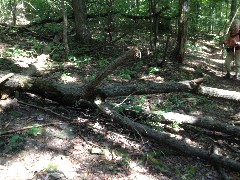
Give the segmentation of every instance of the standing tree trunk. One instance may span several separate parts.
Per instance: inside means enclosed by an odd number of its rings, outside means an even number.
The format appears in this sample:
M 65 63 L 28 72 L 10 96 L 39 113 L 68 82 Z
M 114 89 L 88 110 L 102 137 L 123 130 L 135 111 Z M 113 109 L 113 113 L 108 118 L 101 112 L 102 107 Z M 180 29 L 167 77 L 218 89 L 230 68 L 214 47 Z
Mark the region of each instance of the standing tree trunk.
M 66 58 L 68 56 L 69 50 L 68 42 L 67 33 L 68 25 L 67 18 L 67 14 L 65 8 L 64 0 L 61 0 L 62 11 L 63 15 L 63 36 L 64 46 Z
M 74 12 L 75 24 L 76 34 L 79 41 L 86 44 L 89 43 L 90 39 L 90 33 L 87 24 L 87 15 L 86 4 L 85 0 L 72 0 L 72 4 Z
M 189 0 L 179 0 L 179 11 L 180 13 L 178 27 L 178 36 L 177 43 L 178 43 L 176 47 L 176 61 L 179 63 L 183 63 L 184 59 L 185 51 L 186 42 L 187 38 L 187 18 L 189 7 Z
M 231 7 L 230 20 L 231 21 L 235 14 L 237 10 L 237 0 L 232 0 L 231 3 Z
M 15 26 L 16 25 L 17 17 L 16 16 L 17 10 L 16 6 L 17 8 L 17 4 L 16 0 L 12 0 L 14 1 L 10 0 L 10 4 L 12 16 L 12 25 Z

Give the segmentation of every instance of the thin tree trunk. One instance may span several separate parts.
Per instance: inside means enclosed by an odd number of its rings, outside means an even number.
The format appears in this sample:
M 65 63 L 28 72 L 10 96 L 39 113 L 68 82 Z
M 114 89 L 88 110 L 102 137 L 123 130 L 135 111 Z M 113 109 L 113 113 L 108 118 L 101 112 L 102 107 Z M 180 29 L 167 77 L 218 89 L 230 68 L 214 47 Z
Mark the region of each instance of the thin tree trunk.
M 61 0 L 62 11 L 63 15 L 63 38 L 65 53 L 66 57 L 68 56 L 69 50 L 68 41 L 67 34 L 68 26 L 67 17 L 67 13 L 65 7 L 65 0 Z
M 178 27 L 178 37 L 177 42 L 178 44 L 176 48 L 176 59 L 178 63 L 183 63 L 184 60 L 187 36 L 187 28 L 188 24 L 187 23 L 188 19 L 187 14 L 188 16 L 189 1 L 187 0 L 180 0 L 179 3 L 179 9 L 180 13 Z

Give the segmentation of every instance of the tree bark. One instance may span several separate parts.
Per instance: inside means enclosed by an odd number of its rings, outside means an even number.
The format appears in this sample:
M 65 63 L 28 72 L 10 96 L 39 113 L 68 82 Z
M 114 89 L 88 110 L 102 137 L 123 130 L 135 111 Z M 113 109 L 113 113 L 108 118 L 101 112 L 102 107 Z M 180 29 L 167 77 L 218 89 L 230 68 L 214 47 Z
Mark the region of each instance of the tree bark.
M 178 150 L 187 155 L 199 157 L 205 160 L 207 160 L 211 163 L 216 164 L 221 164 L 223 167 L 230 168 L 238 172 L 240 171 L 240 162 L 212 153 L 210 153 L 207 151 L 190 145 L 184 142 L 172 137 L 166 133 L 157 131 L 152 129 L 151 128 L 141 124 L 133 121 L 126 117 L 121 115 L 104 104 L 99 103 L 95 103 L 101 111 L 105 114 L 111 118 L 117 123 L 125 127 L 131 128 L 139 133 L 155 140 L 159 143 L 164 143 Z
M 156 83 L 151 82 L 147 83 L 128 84 L 124 85 L 110 86 L 102 87 L 98 89 L 98 92 L 106 97 L 126 96 L 131 95 L 135 95 L 154 94 L 164 93 L 177 92 L 194 92 L 199 86 L 203 81 L 202 77 L 201 79 L 197 79 L 189 81 L 176 82 Z
M 176 59 L 178 63 L 183 63 L 184 59 L 186 46 L 187 36 L 187 23 L 188 19 L 187 14 L 188 16 L 189 1 L 187 0 L 180 0 L 179 3 L 179 9 L 180 13 L 179 14 L 178 31 L 178 38 L 177 40 L 178 44 L 176 48 Z
M 202 95 L 209 97 L 215 98 L 219 98 L 228 100 L 233 101 L 240 102 L 240 92 L 232 91 L 221 89 L 209 87 L 204 86 L 200 86 L 198 90 L 197 89 L 196 93 Z
M 75 25 L 76 33 L 78 40 L 83 43 L 89 43 L 89 42 L 91 38 L 90 32 L 88 28 L 87 21 L 87 15 L 86 4 L 85 0 L 72 0 L 72 4 L 74 12 Z
M 104 99 L 108 97 L 122 96 L 126 96 L 132 94 L 138 94 L 136 95 L 145 94 L 167 93 L 172 92 L 189 92 L 194 91 L 195 87 L 191 85 L 192 81 L 180 82 L 172 83 L 174 82 L 166 83 L 150 83 L 146 84 L 126 85 L 99 87 L 95 89 L 95 83 L 91 83 L 87 87 L 82 85 L 72 85 L 60 84 L 56 82 L 47 80 L 40 77 L 32 77 L 16 74 L 8 79 L 1 87 L 2 89 L 6 88 L 12 91 L 24 91 L 34 93 L 44 97 L 48 98 L 65 105 L 69 105 L 74 106 L 76 102 L 80 99 L 92 99 L 97 96 Z M 85 90 L 93 84 L 93 89 L 89 89 L 90 93 Z M 1 72 L 0 76 L 3 76 L 7 74 L 7 72 Z
M 232 135 L 240 138 L 240 127 L 231 125 L 226 123 L 223 123 L 217 120 L 210 120 L 205 118 L 201 118 L 193 116 L 181 114 L 179 113 L 168 112 L 164 113 L 161 113 L 161 117 L 163 117 L 166 121 L 173 122 L 189 124 L 206 129 L 215 131 L 222 132 L 226 134 Z M 159 113 L 157 112 L 151 112 L 152 115 L 159 115 Z M 147 114 L 146 112 L 145 114 Z
M 63 40 L 64 44 L 65 56 L 67 57 L 69 53 L 68 39 L 67 34 L 68 27 L 67 14 L 65 7 L 65 0 L 61 0 L 61 4 L 63 16 Z

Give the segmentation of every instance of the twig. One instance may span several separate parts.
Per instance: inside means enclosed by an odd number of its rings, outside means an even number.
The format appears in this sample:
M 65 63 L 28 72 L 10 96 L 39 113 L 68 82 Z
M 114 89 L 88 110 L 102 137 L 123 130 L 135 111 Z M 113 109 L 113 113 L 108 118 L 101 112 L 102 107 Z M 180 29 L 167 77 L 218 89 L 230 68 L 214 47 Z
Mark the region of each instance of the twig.
M 36 128 L 48 126 L 56 125 L 60 125 L 63 123 L 59 122 L 53 122 L 55 123 L 50 123 L 38 125 L 34 125 L 25 127 L 18 129 L 10 130 L 5 132 L 1 132 L 0 135 L 1 136 L 15 133 L 20 131 L 24 131 L 32 128 Z
M 26 103 L 22 101 L 20 101 L 18 100 L 19 103 L 22 104 L 32 107 L 43 110 L 47 112 L 49 112 L 53 114 L 68 120 L 71 121 L 73 120 L 70 118 L 55 112 L 49 109 L 44 108 L 34 105 Z

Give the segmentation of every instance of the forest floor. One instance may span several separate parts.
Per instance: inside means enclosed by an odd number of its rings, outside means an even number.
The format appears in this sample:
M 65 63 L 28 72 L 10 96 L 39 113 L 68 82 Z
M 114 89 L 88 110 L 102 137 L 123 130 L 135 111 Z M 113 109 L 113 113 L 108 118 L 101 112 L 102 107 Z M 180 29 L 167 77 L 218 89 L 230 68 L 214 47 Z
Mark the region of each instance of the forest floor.
M 112 120 L 102 114 L 96 109 L 67 107 L 29 93 L 21 93 L 15 98 L 10 96 L 0 100 L 0 132 L 10 131 L 8 135 L 0 135 L 0 179 L 13 180 L 37 179 L 135 179 L 143 180 L 148 179 L 196 179 L 215 180 L 220 179 L 217 169 L 208 162 L 195 157 L 187 156 L 159 142 L 140 136 L 136 131 L 114 124 Z M 153 81 L 162 82 L 188 80 L 202 77 L 206 80 L 202 85 L 223 89 L 240 92 L 240 80 L 222 78 L 222 62 L 220 50 L 214 43 L 206 42 L 198 52 L 188 51 L 184 64 L 179 67 L 166 61 L 166 65 L 153 73 L 149 73 L 149 66 L 143 66 L 141 72 L 137 72 L 141 77 L 141 81 Z M 240 112 L 240 107 L 238 103 L 219 99 L 212 99 L 187 93 L 171 93 L 158 95 L 146 95 L 144 101 L 136 101 L 131 103 L 141 102 L 145 109 L 157 108 L 150 105 L 154 103 L 166 110 L 199 117 L 204 117 L 229 123 L 234 120 L 230 118 Z M 164 128 L 190 140 L 189 144 L 201 146 L 202 148 L 210 151 L 212 146 L 217 144 L 220 154 L 239 161 L 240 139 L 217 132 L 211 132 L 193 128 L 184 129 L 179 125 Z M 226 174 L 232 179 L 240 179 L 240 173 L 225 168 Z M 1 70 L 5 70 L 10 66 L 3 57 L 0 64 Z M 111 102 L 123 103 L 126 97 L 121 98 L 117 97 L 107 100 Z M 113 74 L 104 84 L 115 83 L 114 79 L 120 79 Z M 125 82 L 136 83 L 139 79 L 134 77 L 130 80 L 122 79 L 121 83 Z M 54 79 L 57 72 L 44 75 L 50 79 Z M 89 62 L 87 68 L 97 67 Z M 70 117 L 72 121 L 67 120 L 63 116 Z M 75 71 L 75 76 L 80 76 L 79 72 Z M 130 117 L 138 121 L 138 117 Z M 21 62 L 16 59 L 17 64 Z

